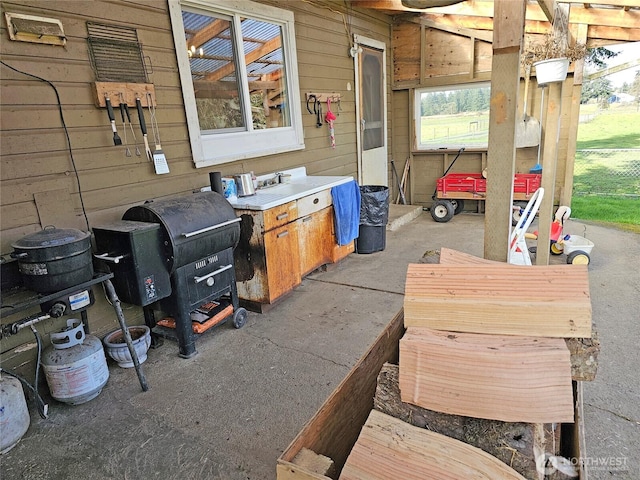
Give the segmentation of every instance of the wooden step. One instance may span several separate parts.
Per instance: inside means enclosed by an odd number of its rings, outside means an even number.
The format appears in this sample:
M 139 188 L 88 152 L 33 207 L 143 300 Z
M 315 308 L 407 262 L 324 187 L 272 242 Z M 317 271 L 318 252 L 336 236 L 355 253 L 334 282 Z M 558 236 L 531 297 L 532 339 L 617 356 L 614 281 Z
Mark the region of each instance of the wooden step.
M 503 480 L 516 479 L 521 480 L 525 478 L 508 466 L 482 450 L 446 436 L 416 427 L 378 411 L 372 410 L 348 458 L 340 476 L 340 480 L 387 480 L 391 479 L 414 480 L 445 480 L 472 479 Z
M 591 337 L 591 306 L 587 265 L 519 266 L 502 263 L 472 264 L 409 264 L 406 278 L 404 306 L 406 328 L 415 326 L 450 331 L 566 338 Z
M 544 423 L 563 422 L 570 423 L 574 421 L 573 397 L 570 357 L 569 351 L 563 339 L 457 333 L 413 327 L 408 329 L 400 342 L 399 379 L 402 401 L 443 413 L 510 422 Z

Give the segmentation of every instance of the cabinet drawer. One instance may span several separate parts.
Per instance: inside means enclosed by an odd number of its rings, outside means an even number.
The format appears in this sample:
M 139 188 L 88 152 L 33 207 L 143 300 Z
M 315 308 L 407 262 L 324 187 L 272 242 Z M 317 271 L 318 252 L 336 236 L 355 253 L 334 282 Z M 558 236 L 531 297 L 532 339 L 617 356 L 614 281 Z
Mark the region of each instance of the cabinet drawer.
M 300 198 L 297 201 L 298 218 L 304 217 L 329 206 L 332 205 L 332 198 L 330 189 L 327 189 L 312 195 Z
M 264 228 L 265 232 L 279 226 L 284 225 L 299 218 L 298 217 L 296 200 L 270 209 L 263 212 L 264 217 Z

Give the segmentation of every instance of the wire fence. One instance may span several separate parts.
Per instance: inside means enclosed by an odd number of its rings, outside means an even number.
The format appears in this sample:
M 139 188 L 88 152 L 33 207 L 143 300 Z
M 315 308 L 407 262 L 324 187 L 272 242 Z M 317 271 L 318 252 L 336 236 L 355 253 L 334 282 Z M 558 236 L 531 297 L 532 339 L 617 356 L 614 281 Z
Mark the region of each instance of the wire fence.
M 589 150 L 577 150 L 575 155 L 573 195 L 599 195 L 640 197 L 640 149 L 593 149 Z

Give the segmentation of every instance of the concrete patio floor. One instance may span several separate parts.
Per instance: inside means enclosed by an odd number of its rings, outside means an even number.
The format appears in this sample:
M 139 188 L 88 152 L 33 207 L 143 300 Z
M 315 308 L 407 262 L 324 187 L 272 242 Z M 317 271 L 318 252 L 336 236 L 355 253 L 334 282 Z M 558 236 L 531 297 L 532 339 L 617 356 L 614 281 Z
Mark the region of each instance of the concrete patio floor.
M 404 224 L 401 217 L 418 213 L 413 208 L 392 206 L 390 222 L 399 221 L 386 234 L 386 250 L 366 255 L 353 254 L 325 271 L 314 272 L 282 302 L 265 314 L 249 313 L 247 325 L 237 331 L 228 323 L 197 339 L 197 356 L 187 360 L 178 358 L 176 344 L 167 341 L 160 349 L 151 350 L 143 368 L 151 389 L 142 393 L 134 369 L 123 369 L 109 361 L 110 379 L 100 395 L 84 405 L 72 406 L 51 401 L 49 418 L 42 420 L 31 406 L 31 427 L 17 446 L 0 458 L 2 479 L 186 479 L 274 480 L 277 458 L 402 306 L 407 263 L 418 262 L 427 251 L 448 247 L 482 257 L 484 216 L 464 213 L 444 224 L 434 222 L 426 211 Z M 594 322 L 599 332 L 602 348 L 596 381 L 584 384 L 585 430 L 590 479 L 640 479 L 640 396 L 638 340 L 640 336 L 640 235 L 571 220 L 565 226 L 565 232 L 588 236 L 595 244 L 589 269 Z M 564 255 L 551 260 L 564 263 Z

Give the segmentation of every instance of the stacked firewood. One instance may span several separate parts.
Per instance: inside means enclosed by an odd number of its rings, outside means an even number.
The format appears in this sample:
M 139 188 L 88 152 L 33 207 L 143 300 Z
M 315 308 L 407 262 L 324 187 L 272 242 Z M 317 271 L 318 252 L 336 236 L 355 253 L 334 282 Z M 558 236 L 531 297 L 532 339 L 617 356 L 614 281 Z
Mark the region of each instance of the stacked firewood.
M 561 424 L 574 422 L 574 380 L 593 380 L 599 343 L 592 335 L 591 307 L 587 266 L 574 265 L 550 266 L 518 266 L 488 261 L 443 248 L 438 263 L 411 264 L 407 273 L 404 307 L 405 336 L 400 340 L 399 365 L 385 364 L 379 376 L 373 410 L 342 471 L 340 479 L 497 478 L 558 479 L 576 476 L 575 469 L 562 455 Z M 579 368 L 587 362 L 590 368 Z

